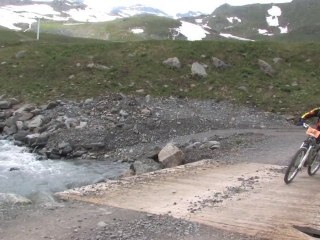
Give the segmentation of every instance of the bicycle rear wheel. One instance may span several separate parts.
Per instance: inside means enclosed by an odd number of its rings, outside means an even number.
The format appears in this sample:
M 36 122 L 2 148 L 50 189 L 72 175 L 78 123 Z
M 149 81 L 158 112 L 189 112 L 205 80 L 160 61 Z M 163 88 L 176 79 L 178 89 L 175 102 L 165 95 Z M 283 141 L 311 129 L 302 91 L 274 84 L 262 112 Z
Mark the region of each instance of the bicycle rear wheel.
M 299 170 L 298 166 L 299 166 L 302 160 L 306 153 L 306 149 L 302 148 L 300 149 L 299 149 L 293 157 L 286 171 L 284 178 L 285 183 L 287 184 L 291 183 L 293 179 L 294 179 L 297 174 Z
M 308 175 L 311 176 L 312 176 L 319 170 L 320 166 L 320 155 L 319 157 L 318 152 L 316 155 L 309 166 L 308 167 Z

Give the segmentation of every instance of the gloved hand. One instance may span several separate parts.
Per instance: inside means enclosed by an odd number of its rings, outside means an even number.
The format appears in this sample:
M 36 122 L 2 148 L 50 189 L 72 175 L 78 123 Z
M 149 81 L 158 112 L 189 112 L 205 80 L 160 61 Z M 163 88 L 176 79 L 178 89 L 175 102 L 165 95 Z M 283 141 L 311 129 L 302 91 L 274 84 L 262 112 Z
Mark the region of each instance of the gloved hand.
M 297 124 L 297 126 L 302 126 L 304 122 L 304 119 L 300 118 Z

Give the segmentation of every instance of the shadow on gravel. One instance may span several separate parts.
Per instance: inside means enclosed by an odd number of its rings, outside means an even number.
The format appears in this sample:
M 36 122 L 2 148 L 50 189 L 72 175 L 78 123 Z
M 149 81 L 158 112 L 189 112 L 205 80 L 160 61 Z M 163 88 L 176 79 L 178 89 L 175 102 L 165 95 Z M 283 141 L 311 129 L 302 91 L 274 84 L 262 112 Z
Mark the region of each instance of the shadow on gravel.
M 320 231 L 319 229 L 315 229 L 310 227 L 306 227 L 294 226 L 294 228 L 302 232 L 303 233 L 308 235 L 314 238 L 319 238 L 320 240 Z

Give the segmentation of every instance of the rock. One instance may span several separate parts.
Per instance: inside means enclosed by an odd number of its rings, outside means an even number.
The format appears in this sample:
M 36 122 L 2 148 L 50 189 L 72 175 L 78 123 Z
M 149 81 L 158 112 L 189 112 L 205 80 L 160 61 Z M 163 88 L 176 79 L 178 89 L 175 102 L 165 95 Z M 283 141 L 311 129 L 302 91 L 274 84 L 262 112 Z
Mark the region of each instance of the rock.
M 136 90 L 136 93 L 140 93 L 141 94 L 145 92 L 145 90 L 143 89 L 140 89 Z
M 26 50 L 22 50 L 18 52 L 15 54 L 16 59 L 19 59 L 25 57 L 27 51 Z
M 4 111 L 0 111 L 0 120 L 5 120 L 7 118 L 5 112 Z
M 43 115 L 39 115 L 30 120 L 25 122 L 26 126 L 30 129 L 38 128 L 42 126 L 44 118 L 44 116 Z
M 105 147 L 105 143 L 101 142 L 96 142 L 98 143 L 91 143 L 82 145 L 83 148 L 90 150 L 97 150 L 101 149 Z
M 9 101 L 3 100 L 5 101 L 0 101 L 0 109 L 7 109 L 11 108 L 12 104 L 10 101 Z
M 87 151 L 83 151 L 79 150 L 74 152 L 73 151 L 72 156 L 76 158 L 79 157 L 80 157 L 87 153 Z
M 148 104 L 150 102 L 151 98 L 150 94 L 149 96 L 148 94 L 145 98 L 145 100 Z
M 19 104 L 19 100 L 18 100 L 15 98 L 10 98 L 9 100 L 12 106 Z
M 249 93 L 248 88 L 245 86 L 241 86 L 239 87 L 238 88 L 238 89 L 246 93 Z
M 171 67 L 179 69 L 180 67 L 181 69 L 181 64 L 178 58 L 176 57 L 172 58 L 168 58 L 167 60 L 163 61 L 163 65 L 164 64 Z
M 93 102 L 93 98 L 88 98 L 90 99 L 86 99 L 84 102 L 85 105 L 91 104 Z
M 98 222 L 97 226 L 100 228 L 105 228 L 107 225 L 105 222 L 101 221 L 99 222 Z
M 13 135 L 14 140 L 17 141 L 23 142 L 27 142 L 28 138 L 27 139 L 27 135 L 31 134 L 27 131 L 19 131 L 19 132 Z
M 151 116 L 151 110 L 147 108 L 141 110 L 141 114 L 144 116 Z
M 24 126 L 24 122 L 20 121 L 17 121 L 16 124 L 16 126 L 19 131 L 24 130 L 26 130 L 27 129 L 25 125 Z
M 29 120 L 33 118 L 34 114 L 33 114 L 29 112 L 23 111 L 21 112 L 17 112 L 13 115 L 16 117 L 17 121 L 25 121 Z
M 79 121 L 77 119 L 71 118 L 66 118 L 64 124 L 65 122 L 65 125 L 68 129 L 73 128 L 74 128 L 79 125 Z
M 220 142 L 216 141 L 209 141 L 208 143 L 208 147 L 211 149 L 217 149 L 221 147 L 221 146 Z
M 129 116 L 129 114 L 124 110 L 120 110 L 119 115 L 125 118 Z
M 215 57 L 212 57 L 213 65 L 217 68 L 227 68 L 231 66 L 228 64 L 227 64 L 221 60 Z
M 192 76 L 199 76 L 205 78 L 207 77 L 207 74 L 205 69 L 203 65 L 197 62 L 196 62 L 194 63 L 193 63 L 191 68 Z
M 87 63 L 87 68 L 93 69 L 92 68 L 94 67 L 94 63 L 89 63 L 88 65 Z
M 284 60 L 281 58 L 273 58 L 273 62 L 276 64 L 280 63 Z
M 111 68 L 104 65 L 99 64 L 95 64 L 94 67 L 99 70 L 108 70 Z
M 154 161 L 155 160 L 149 159 L 144 159 L 142 160 L 138 160 L 133 163 L 133 167 L 136 174 L 141 174 L 154 171 L 159 170 L 163 168 L 161 164 Z
M 82 129 L 87 127 L 88 123 L 86 122 L 80 122 L 78 126 L 74 127 L 77 129 Z
M 21 106 L 16 110 L 15 109 L 14 114 L 20 113 L 23 112 L 30 112 L 34 110 L 35 110 L 35 106 L 31 104 L 25 104 Z
M 32 203 L 32 201 L 24 197 L 17 194 L 9 193 L 0 193 L 0 206 L 3 205 L 27 205 Z
M 26 136 L 28 145 L 31 147 L 44 147 L 47 143 L 49 138 L 49 134 L 48 133 L 44 133 L 38 134 L 40 133 L 36 133 L 34 134 L 30 134 Z
M 55 100 L 55 102 L 50 102 L 46 105 L 48 106 L 45 106 L 46 111 L 47 110 L 49 110 L 53 109 L 59 105 L 59 102 L 58 104 Z
M 197 149 L 201 146 L 201 143 L 199 142 L 195 142 L 189 145 L 185 148 L 186 150 Z
M 271 65 L 264 61 L 260 59 L 258 60 L 258 64 L 261 70 L 266 74 L 270 76 L 273 76 L 275 74 L 275 70 L 273 69 Z
M 172 143 L 168 143 L 158 154 L 159 162 L 162 163 L 165 168 L 168 168 L 178 166 L 182 164 L 184 160 L 184 155 L 182 151 Z
M 3 132 L 7 135 L 11 135 L 15 134 L 18 130 L 16 126 L 14 125 L 10 126 L 6 126 L 3 128 Z
M 59 154 L 63 156 L 65 156 L 72 152 L 73 150 L 72 146 L 69 143 L 63 142 L 58 144 Z
M 5 123 L 0 121 L 0 132 L 3 131 L 4 127 L 5 127 Z
M 11 171 L 16 171 L 20 170 L 20 169 L 16 167 L 12 167 L 8 170 Z

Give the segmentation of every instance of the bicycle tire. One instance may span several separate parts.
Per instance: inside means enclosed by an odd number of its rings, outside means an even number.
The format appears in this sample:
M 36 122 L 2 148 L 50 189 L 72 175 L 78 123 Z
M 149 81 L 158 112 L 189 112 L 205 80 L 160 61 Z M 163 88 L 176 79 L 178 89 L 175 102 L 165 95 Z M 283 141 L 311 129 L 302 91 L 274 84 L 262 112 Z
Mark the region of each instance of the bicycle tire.
M 305 155 L 306 153 L 306 149 L 304 148 L 300 148 L 292 158 L 292 159 L 286 171 L 284 178 L 285 183 L 287 184 L 291 183 L 294 178 L 295 178 L 298 173 L 299 169 L 297 168 L 299 165 L 302 159 Z
M 312 161 L 310 165 L 309 163 L 308 170 L 308 172 L 307 170 L 309 176 L 312 176 L 319 170 L 320 166 L 320 159 L 318 154 L 318 152 Z

